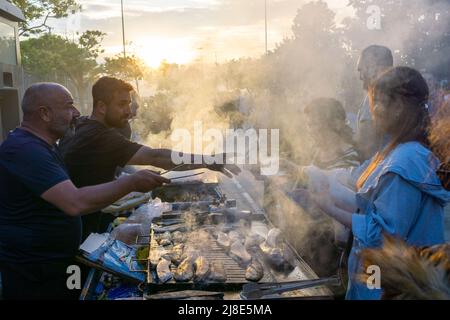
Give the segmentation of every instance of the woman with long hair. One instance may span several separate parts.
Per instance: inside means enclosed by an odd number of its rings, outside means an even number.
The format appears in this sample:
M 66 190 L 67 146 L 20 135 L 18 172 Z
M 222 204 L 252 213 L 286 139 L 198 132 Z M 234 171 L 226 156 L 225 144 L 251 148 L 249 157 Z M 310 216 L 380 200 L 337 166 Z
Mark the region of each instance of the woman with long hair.
M 353 203 L 347 203 L 345 207 L 336 205 L 325 186 L 314 195 L 315 202 L 323 211 L 353 231 L 353 242 L 348 263 L 349 279 L 347 299 L 380 299 L 382 295 L 381 289 L 373 288 L 359 281 L 357 275 L 365 272 L 360 261 L 360 252 L 367 248 L 376 248 L 382 246 L 384 234 L 400 238 L 410 245 L 419 246 L 429 246 L 444 243 L 444 205 L 450 201 L 450 194 L 444 187 L 437 173 L 442 162 L 431 150 L 428 135 L 430 124 L 427 106 L 429 92 L 427 84 L 419 72 L 407 67 L 397 67 L 384 72 L 369 89 L 371 111 L 378 133 L 388 138 L 388 142 L 372 159 L 369 165 L 359 178 L 356 187 L 357 192 Z M 381 282 L 384 276 L 381 269 Z

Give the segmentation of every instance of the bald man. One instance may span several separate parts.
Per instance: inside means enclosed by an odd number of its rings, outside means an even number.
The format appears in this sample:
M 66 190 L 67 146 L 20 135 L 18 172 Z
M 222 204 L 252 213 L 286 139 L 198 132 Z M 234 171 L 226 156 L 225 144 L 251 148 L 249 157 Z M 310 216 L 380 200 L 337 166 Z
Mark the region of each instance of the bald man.
M 69 290 L 66 285 L 68 265 L 72 265 L 80 244 L 81 232 L 81 223 L 80 216 L 94 212 L 112 203 L 132 191 L 146 192 L 169 181 L 149 171 L 141 171 L 133 175 L 108 183 L 81 188 L 77 188 L 70 179 L 55 142 L 62 137 L 79 113 L 75 107 L 71 94 L 65 87 L 52 83 L 40 83 L 32 86 L 26 90 L 22 101 L 23 121 L 20 127 L 14 130 L 0 147 L 0 271 L 2 275 L 3 295 L 4 299 L 56 299 L 77 298 L 78 292 Z

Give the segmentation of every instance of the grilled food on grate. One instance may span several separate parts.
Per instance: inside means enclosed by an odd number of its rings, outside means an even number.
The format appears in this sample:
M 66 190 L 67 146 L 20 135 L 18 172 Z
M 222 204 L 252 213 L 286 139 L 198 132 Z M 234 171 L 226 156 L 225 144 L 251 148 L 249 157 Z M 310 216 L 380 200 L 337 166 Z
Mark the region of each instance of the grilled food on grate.
M 229 238 L 227 234 L 222 232 L 218 232 L 217 241 L 219 245 L 220 246 L 226 250 L 224 251 L 229 251 L 231 244 L 230 238 Z
M 186 257 L 180 264 L 175 272 L 174 277 L 175 280 L 181 282 L 185 282 L 189 281 L 193 278 L 194 274 L 193 260 L 192 257 Z
M 204 257 L 200 256 L 195 260 L 194 265 L 194 274 L 195 272 L 194 281 L 197 282 L 202 282 L 206 281 L 209 275 L 210 269 L 209 261 Z
M 224 266 L 222 262 L 215 261 L 210 264 L 210 272 L 209 277 L 208 277 L 211 282 L 216 282 L 221 283 L 226 282 L 227 278 Z
M 254 260 L 252 262 L 246 270 L 245 277 L 248 280 L 253 282 L 257 282 L 261 280 L 263 278 L 264 274 L 264 269 L 263 267 L 258 261 Z
M 247 251 L 244 246 L 240 241 L 241 240 L 235 240 L 235 242 L 231 245 L 230 250 L 230 256 L 234 259 L 241 265 L 246 266 L 251 262 L 252 258 L 252 257 Z
M 165 283 L 170 280 L 172 279 L 173 275 L 170 269 L 171 262 L 170 261 L 163 258 L 164 259 L 161 259 L 157 266 L 157 272 L 158 278 L 160 283 Z
M 258 234 L 251 234 L 246 237 L 246 239 L 244 245 L 247 250 L 250 250 L 258 246 L 266 240 L 261 236 Z

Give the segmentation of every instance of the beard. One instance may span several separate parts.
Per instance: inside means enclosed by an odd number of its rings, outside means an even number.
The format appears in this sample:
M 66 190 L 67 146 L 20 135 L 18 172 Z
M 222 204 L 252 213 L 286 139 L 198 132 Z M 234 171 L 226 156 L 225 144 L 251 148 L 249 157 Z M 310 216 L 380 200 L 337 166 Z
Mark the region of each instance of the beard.
M 121 117 L 113 116 L 111 113 L 107 112 L 105 116 L 105 122 L 109 127 L 118 128 L 124 128 L 128 122 L 128 117 Z

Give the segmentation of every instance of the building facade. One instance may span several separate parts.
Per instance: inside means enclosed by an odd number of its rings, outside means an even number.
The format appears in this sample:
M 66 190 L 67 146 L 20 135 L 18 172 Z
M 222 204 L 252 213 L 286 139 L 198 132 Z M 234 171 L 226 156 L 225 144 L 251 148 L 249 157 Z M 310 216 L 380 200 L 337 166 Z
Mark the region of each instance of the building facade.
M 23 91 L 22 78 L 22 70 L 20 60 L 20 50 L 18 32 L 18 22 L 25 20 L 22 12 L 15 6 L 9 2 L 4 0 L 0 0 L 0 143 L 6 138 L 9 132 L 19 125 L 21 120 L 20 97 Z

